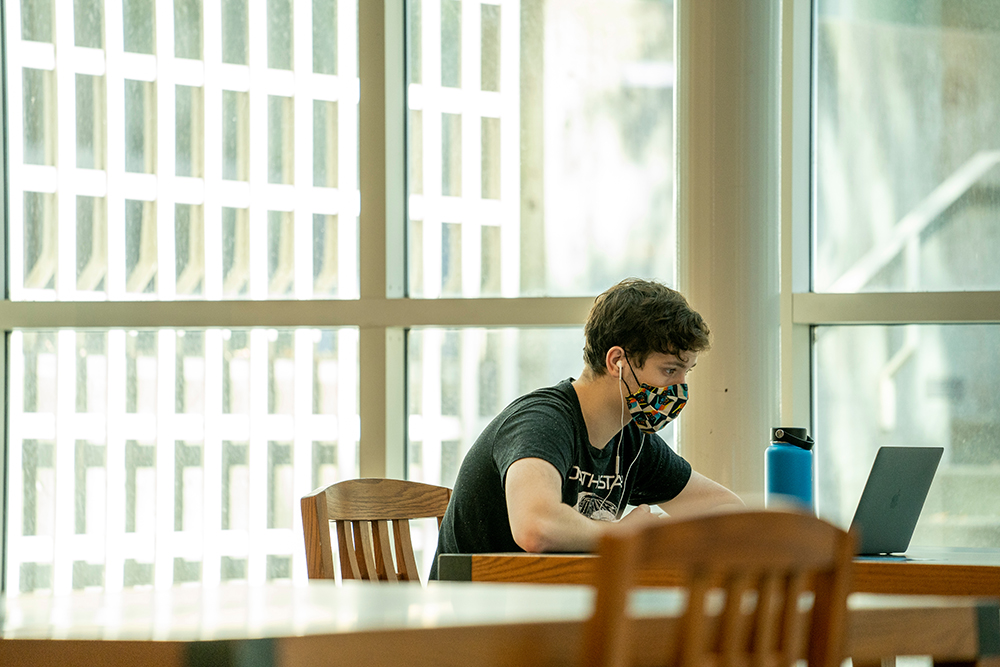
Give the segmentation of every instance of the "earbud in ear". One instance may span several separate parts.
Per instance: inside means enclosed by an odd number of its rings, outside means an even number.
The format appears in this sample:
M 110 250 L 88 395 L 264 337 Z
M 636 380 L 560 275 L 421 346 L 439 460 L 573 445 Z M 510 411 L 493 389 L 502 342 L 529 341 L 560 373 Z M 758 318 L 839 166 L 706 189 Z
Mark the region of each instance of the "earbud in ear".
M 620 360 L 616 362 L 617 367 L 620 369 L 622 369 L 622 363 Z

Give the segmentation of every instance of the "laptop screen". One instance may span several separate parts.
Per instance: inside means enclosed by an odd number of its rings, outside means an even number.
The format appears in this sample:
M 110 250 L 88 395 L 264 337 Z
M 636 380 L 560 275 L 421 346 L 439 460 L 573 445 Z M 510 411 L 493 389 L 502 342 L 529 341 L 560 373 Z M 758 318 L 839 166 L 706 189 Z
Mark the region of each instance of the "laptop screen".
M 857 532 L 857 554 L 868 555 L 900 553 L 907 549 L 943 452 L 943 447 L 881 447 L 877 454 L 850 527 Z

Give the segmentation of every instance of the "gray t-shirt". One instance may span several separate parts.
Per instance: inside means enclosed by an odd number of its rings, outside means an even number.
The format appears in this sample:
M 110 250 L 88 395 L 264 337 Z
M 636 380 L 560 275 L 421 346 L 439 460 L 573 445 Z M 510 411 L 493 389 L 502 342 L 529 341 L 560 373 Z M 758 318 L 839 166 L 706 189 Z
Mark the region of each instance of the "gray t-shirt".
M 571 378 L 551 387 L 539 389 L 515 400 L 486 427 L 463 460 L 440 531 L 437 550 L 430 574 L 431 579 L 437 579 L 437 554 L 446 553 L 523 552 L 513 539 L 507 512 L 504 484 L 507 468 L 521 458 L 540 458 L 552 464 L 562 476 L 562 502 L 591 518 L 605 520 L 619 519 L 627 505 L 658 504 L 672 499 L 686 486 L 691 474 L 690 464 L 671 449 L 658 435 L 645 435 L 631 422 L 601 450 L 590 445 L 586 426 Z M 619 467 L 616 475 L 616 452 L 621 447 Z

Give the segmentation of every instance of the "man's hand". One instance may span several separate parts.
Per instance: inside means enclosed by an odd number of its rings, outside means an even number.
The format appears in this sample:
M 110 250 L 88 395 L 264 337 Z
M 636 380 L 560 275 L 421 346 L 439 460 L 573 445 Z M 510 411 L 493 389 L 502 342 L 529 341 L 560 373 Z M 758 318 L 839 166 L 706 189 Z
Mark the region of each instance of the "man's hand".
M 635 526 L 639 526 L 644 525 L 661 520 L 661 516 L 651 512 L 651 508 L 646 504 L 642 504 L 634 507 L 631 511 L 624 515 L 618 523 L 622 525 Z
M 561 476 L 554 466 L 546 461 L 534 458 L 525 458 L 517 461 L 509 467 L 505 481 L 506 502 L 512 534 L 516 543 L 525 551 L 538 553 L 559 551 L 568 552 L 595 550 L 600 533 L 617 525 L 636 526 L 661 520 L 646 504 L 635 507 L 617 523 L 594 520 L 581 514 L 574 508 L 563 503 L 561 497 Z

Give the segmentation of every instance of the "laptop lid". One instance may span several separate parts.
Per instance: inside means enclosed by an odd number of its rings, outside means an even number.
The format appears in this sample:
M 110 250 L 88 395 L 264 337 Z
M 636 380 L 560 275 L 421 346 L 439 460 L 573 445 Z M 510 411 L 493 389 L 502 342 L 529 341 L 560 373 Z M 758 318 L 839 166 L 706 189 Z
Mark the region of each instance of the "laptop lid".
M 901 553 L 907 549 L 943 452 L 943 447 L 884 447 L 879 448 L 850 527 L 858 533 L 857 555 L 867 555 Z

